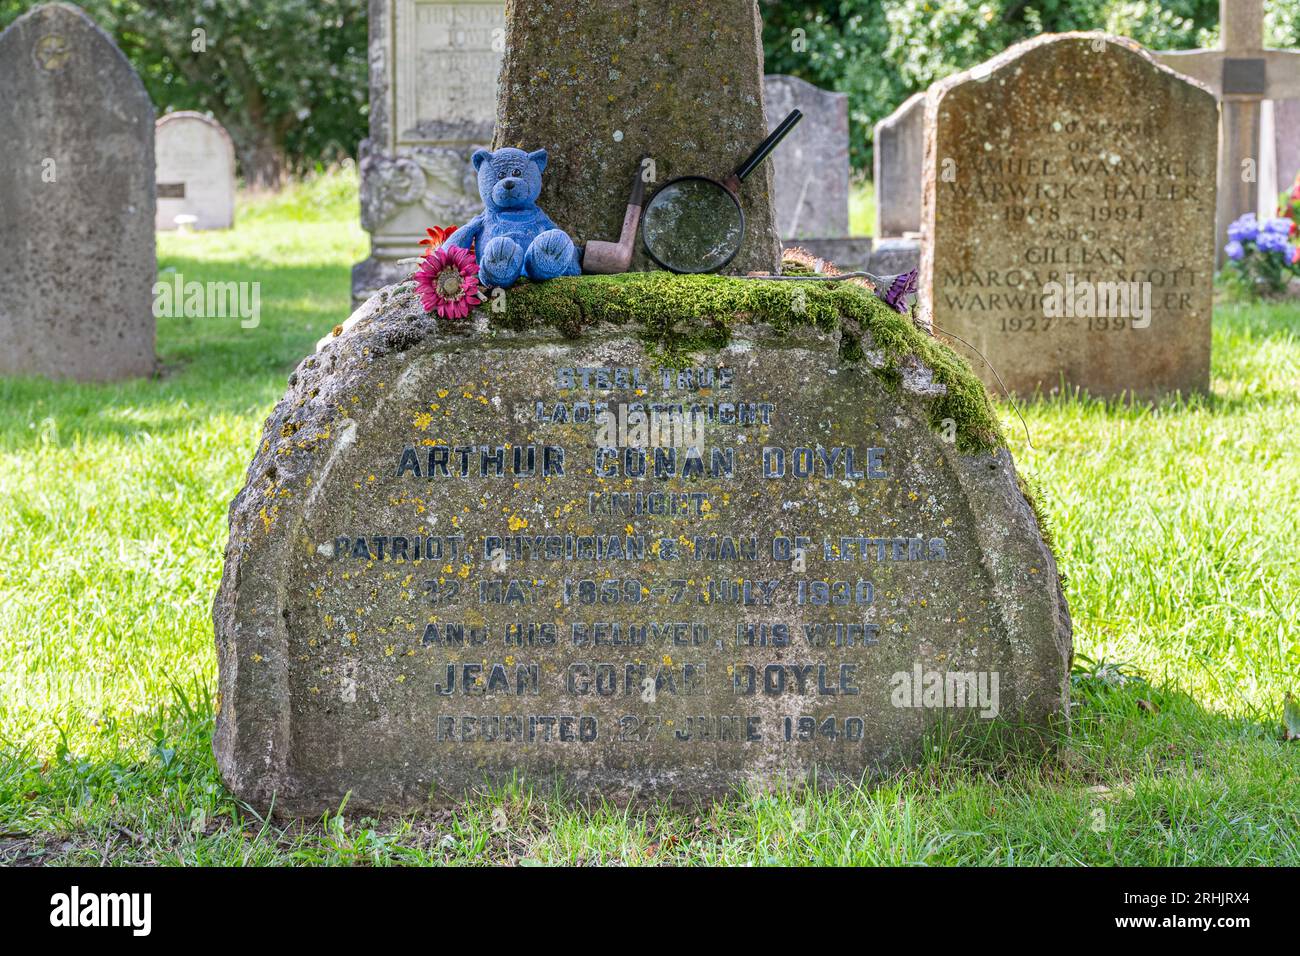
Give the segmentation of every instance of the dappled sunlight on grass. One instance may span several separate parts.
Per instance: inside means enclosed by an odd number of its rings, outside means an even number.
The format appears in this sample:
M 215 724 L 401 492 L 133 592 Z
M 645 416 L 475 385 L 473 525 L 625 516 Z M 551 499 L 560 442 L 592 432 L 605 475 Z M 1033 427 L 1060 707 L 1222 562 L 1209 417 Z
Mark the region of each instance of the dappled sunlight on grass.
M 282 195 L 241 202 L 235 231 L 160 238 L 160 265 L 189 279 L 262 282 L 261 323 L 248 330 L 235 319 L 160 319 L 157 340 L 164 371 L 157 379 L 99 386 L 0 380 L 0 614 L 0 853 L 0 861 L 249 864 L 517 863 L 1186 864 L 1300 863 L 1299 747 L 1280 741 L 1281 697 L 1300 688 L 1300 566 L 1300 458 L 1294 433 L 1300 418 L 1300 306 L 1221 307 L 1216 313 L 1213 395 L 1137 408 L 1065 397 L 1021 406 L 1035 446 L 1031 450 L 1009 405 L 1000 408 L 1018 462 L 1042 497 L 1068 586 L 1079 652 L 1073 733 L 1049 754 L 1017 755 L 994 741 L 936 741 L 919 768 L 867 787 L 749 790 L 715 804 L 683 808 L 571 806 L 547 790 L 511 785 L 487 791 L 452 811 L 376 820 L 343 813 L 303 824 L 268 825 L 232 799 L 219 782 L 210 749 L 216 679 L 210 606 L 221 574 L 228 502 L 241 486 L 262 424 L 295 365 L 349 310 L 349 268 L 368 251 L 356 217 L 355 174 L 343 169 Z

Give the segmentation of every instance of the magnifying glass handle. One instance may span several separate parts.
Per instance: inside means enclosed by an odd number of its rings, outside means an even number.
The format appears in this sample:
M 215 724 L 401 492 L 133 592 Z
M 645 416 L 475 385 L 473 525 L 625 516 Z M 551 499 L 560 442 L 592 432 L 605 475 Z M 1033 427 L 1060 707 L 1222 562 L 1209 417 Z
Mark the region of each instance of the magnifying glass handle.
M 742 182 L 768 155 L 801 119 L 803 114 L 799 109 L 793 109 L 771 133 L 735 171 L 733 175 L 737 182 Z

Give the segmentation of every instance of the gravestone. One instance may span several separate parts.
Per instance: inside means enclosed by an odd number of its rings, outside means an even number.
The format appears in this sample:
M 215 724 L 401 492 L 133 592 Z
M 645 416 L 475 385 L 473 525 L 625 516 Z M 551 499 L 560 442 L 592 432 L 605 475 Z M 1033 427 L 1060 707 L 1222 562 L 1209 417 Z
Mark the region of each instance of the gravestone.
M 695 800 L 755 779 L 851 780 L 917 759 L 924 735 L 942 719 L 1049 727 L 1067 715 L 1071 629 L 1053 557 L 1023 496 L 984 389 L 959 359 L 858 288 L 653 274 L 567 279 L 512 289 L 504 315 L 443 324 L 423 313 L 410 283 L 380 292 L 300 364 L 265 428 L 245 486 L 232 505 L 224 577 L 213 609 L 220 664 L 220 703 L 213 747 L 224 779 L 240 798 L 294 816 L 338 808 L 407 810 L 455 801 L 467 790 L 519 776 L 546 789 L 556 779 L 574 796 Z M 661 367 L 665 327 L 707 346 Z
M 766 75 L 764 79 L 764 99 L 768 130 L 772 130 L 794 109 L 800 109 L 804 117 L 768 160 L 771 164 L 778 230 L 782 238 L 788 240 L 806 237 L 829 238 L 847 237 L 849 233 L 849 140 L 847 95 L 822 89 L 796 77 L 781 75 Z
M 1257 217 L 1262 220 L 1278 216 L 1281 211 L 1279 199 L 1282 194 L 1291 192 L 1300 174 L 1300 99 L 1267 100 L 1261 104 L 1259 182 Z
M 153 107 L 141 81 L 117 47 L 78 7 L 63 3 L 38 6 L 14 21 L 0 36 L 0 236 L 4 236 L 0 270 L 0 374 L 102 380 L 149 374 L 154 370 L 154 323 L 151 292 L 156 270 L 154 242 Z
M 644 156 L 653 159 L 656 184 L 684 174 L 723 179 L 737 167 L 767 135 L 763 98 L 761 25 L 755 0 L 717 0 L 706 5 L 679 0 L 572 0 L 560 11 L 548 0 L 516 0 L 510 5 L 494 147 L 547 148 L 550 153 L 539 204 L 576 242 L 618 239 L 633 181 Z M 746 222 L 744 244 L 726 269 L 731 273 L 777 272 L 781 254 L 773 204 L 771 164 L 763 163 L 745 181 L 738 195 Z M 631 269 L 648 270 L 653 264 L 638 242 Z
M 877 123 L 874 130 L 873 177 L 875 188 L 876 216 L 875 237 L 901 237 L 908 233 L 920 232 L 921 227 L 924 148 L 924 115 L 925 93 L 917 93 L 906 100 L 894 113 Z
M 177 111 L 161 117 L 155 125 L 155 143 L 157 194 L 156 230 L 177 229 L 177 216 L 194 216 L 192 228 L 198 230 L 225 229 L 233 226 L 235 195 L 235 154 L 232 139 L 219 122 L 201 113 L 190 111 Z
M 999 387 L 994 367 L 1009 390 L 1022 394 L 1079 386 L 1094 395 L 1149 398 L 1178 390 L 1185 394 L 1208 389 L 1214 243 L 1217 106 L 1210 91 L 1160 65 L 1131 41 L 1097 34 L 1061 34 L 1026 40 L 972 71 L 944 80 L 929 91 L 926 112 L 925 220 L 921 286 L 937 332 L 950 336 L 992 389 Z
M 1273 100 L 1273 118 L 1276 182 L 1276 192 L 1290 191 L 1300 173 L 1300 99 Z
M 496 97 L 496 81 L 504 47 L 504 4 L 498 0 L 369 0 L 370 134 L 359 147 L 361 224 L 371 234 L 371 255 L 353 268 L 353 300 L 357 305 L 377 289 L 410 275 L 411 265 L 397 265 L 399 259 L 417 256 L 428 226 L 461 226 L 482 209 L 470 157 L 475 149 L 491 144 Z

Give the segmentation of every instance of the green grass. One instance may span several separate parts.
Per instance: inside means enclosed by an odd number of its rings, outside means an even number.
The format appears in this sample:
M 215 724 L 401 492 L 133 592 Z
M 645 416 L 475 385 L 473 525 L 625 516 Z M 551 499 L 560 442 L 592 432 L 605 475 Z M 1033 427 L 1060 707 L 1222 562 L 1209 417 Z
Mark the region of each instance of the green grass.
M 875 194 L 873 181 L 863 179 L 852 182 L 850 186 L 849 201 L 849 218 L 850 222 L 849 235 L 854 236 L 870 236 L 875 234 Z
M 1300 745 L 1281 741 L 1282 696 L 1300 688 L 1299 460 L 1295 430 L 1300 418 L 1300 307 L 1220 307 L 1215 316 L 1213 397 L 1140 410 L 1071 398 L 1025 405 L 1033 450 L 1009 406 L 998 407 L 1018 461 L 1041 495 L 1066 575 L 1081 662 L 1074 680 L 1075 733 L 1058 751 L 1019 758 L 992 741 L 936 741 L 923 766 L 871 788 L 743 794 L 696 810 L 569 808 L 552 794 L 511 787 L 488 793 L 453 812 L 378 821 L 343 814 L 289 828 L 262 822 L 223 791 L 210 752 L 215 665 L 210 608 L 221 571 L 227 504 L 241 485 L 261 424 L 297 360 L 348 311 L 348 266 L 365 255 L 365 237 L 355 222 L 355 182 L 338 174 L 243 208 L 232 233 L 161 237 L 159 262 L 193 280 L 262 281 L 262 324 L 243 330 L 237 320 L 159 320 L 162 378 L 119 386 L 58 386 L 38 381 L 0 381 L 0 770 L 0 860 L 11 862 L 212 864 L 545 863 L 1216 864 L 1300 863 Z

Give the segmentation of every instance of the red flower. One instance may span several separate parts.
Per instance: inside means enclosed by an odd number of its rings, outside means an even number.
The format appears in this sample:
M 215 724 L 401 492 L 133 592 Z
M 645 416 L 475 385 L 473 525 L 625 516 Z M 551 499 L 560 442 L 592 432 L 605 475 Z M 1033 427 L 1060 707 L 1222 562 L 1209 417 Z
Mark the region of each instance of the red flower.
M 419 245 L 427 247 L 421 256 L 426 257 L 440 247 L 449 236 L 455 232 L 457 227 L 453 226 L 447 227 L 440 227 L 436 226 L 425 229 L 429 237 L 420 241 Z
M 425 312 L 436 312 L 441 318 L 450 319 L 463 318 L 481 301 L 478 283 L 478 267 L 473 252 L 463 248 L 443 245 L 427 253 L 421 260 L 413 277 Z

